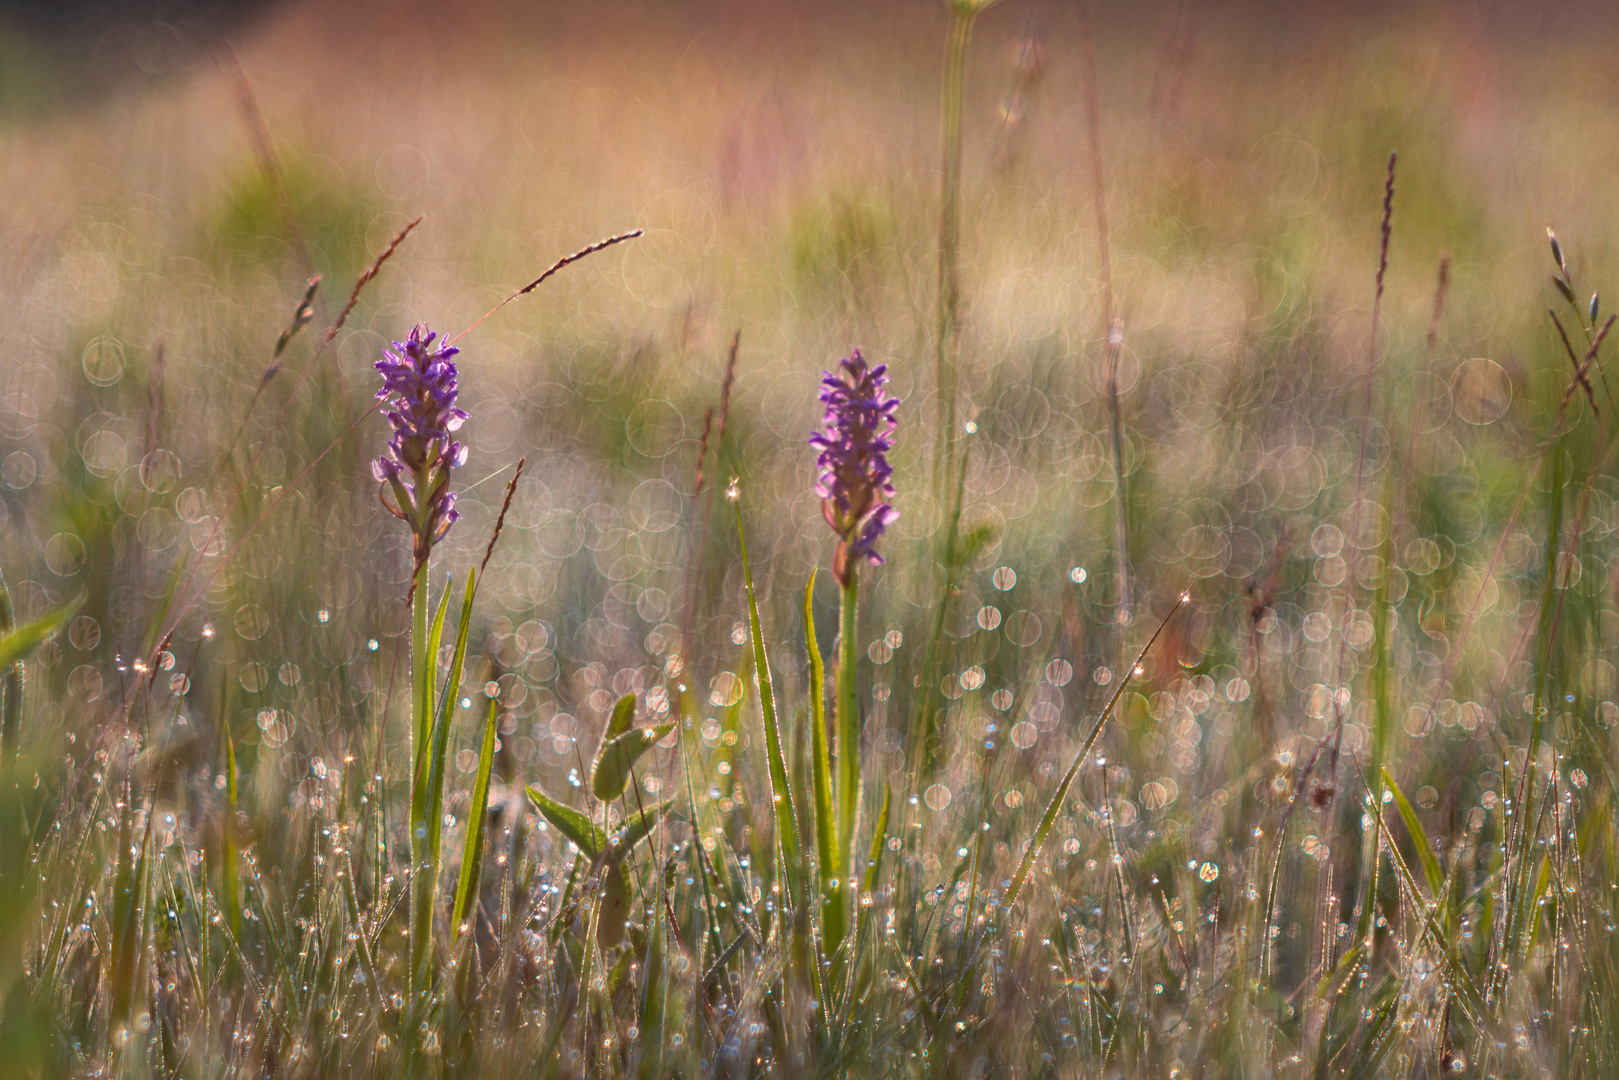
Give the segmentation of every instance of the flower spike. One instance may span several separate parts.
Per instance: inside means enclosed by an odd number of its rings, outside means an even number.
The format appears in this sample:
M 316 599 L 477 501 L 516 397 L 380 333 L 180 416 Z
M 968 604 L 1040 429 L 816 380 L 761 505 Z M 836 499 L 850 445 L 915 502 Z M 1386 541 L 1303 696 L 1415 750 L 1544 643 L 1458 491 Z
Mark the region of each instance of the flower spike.
M 419 323 L 404 342 L 395 342 L 374 365 L 384 380 L 375 398 L 384 403 L 384 414 L 393 433 L 384 453 L 372 461 L 372 474 L 381 486 L 382 503 L 387 510 L 410 525 L 413 536 L 413 554 L 418 564 L 426 560 L 433 546 L 459 517 L 455 492 L 449 489 L 450 471 L 466 462 L 467 447 L 451 438 L 469 416 L 457 406 L 458 370 L 452 359 L 460 350 L 448 345 L 432 348 L 438 335 Z
M 884 561 L 875 549 L 876 542 L 899 514 L 890 503 L 896 494 L 891 482 L 893 469 L 886 456 L 892 448 L 899 399 L 887 394 L 887 365 L 870 366 L 857 348 L 839 363 L 839 371 L 824 373 L 820 399 L 826 406 L 822 430 L 808 437 L 811 445 L 819 449 L 817 492 L 823 500 L 823 516 L 840 539 L 833 563 L 834 576 L 845 586 L 850 583 L 861 558 L 878 565 Z

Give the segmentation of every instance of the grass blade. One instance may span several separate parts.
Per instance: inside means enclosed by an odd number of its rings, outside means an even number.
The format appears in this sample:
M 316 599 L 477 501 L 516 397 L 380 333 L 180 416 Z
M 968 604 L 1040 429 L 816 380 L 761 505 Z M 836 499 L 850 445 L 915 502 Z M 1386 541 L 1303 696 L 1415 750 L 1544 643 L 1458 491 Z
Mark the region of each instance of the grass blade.
M 732 503 L 735 512 L 749 613 L 749 621 L 764 729 L 766 737 L 770 784 L 780 843 L 786 865 L 784 899 L 788 908 L 792 908 L 802 888 L 795 882 L 802 859 L 799 834 L 780 733 L 766 647 L 763 638 L 738 501 Z
M 24 658 L 57 631 L 79 608 L 84 601 L 80 597 L 0 636 L 0 669 Z
M 0 698 L 0 745 L 7 754 L 14 754 L 19 746 L 24 689 L 22 660 L 60 628 L 80 607 L 83 598 L 76 599 L 20 627 L 15 628 L 9 591 L 0 578 Z
M 226 785 L 227 801 L 223 831 L 221 876 L 223 899 L 227 920 L 233 938 L 239 940 L 241 934 L 240 871 L 240 857 L 237 838 L 238 772 L 234 743 L 228 721 L 223 723 L 226 748 Z
M 466 829 L 461 868 L 453 910 L 454 935 L 458 938 L 468 923 L 478 884 L 484 843 L 484 825 L 487 815 L 488 792 L 494 758 L 499 702 L 498 697 L 490 699 L 477 772 Z
M 626 857 L 636 844 L 647 837 L 664 815 L 674 807 L 674 799 L 668 799 L 651 805 L 634 814 L 628 816 L 616 833 L 612 834 L 607 849 L 611 858 L 620 859 Z
M 836 722 L 838 731 L 837 750 L 837 865 L 839 884 L 832 899 L 837 911 L 837 920 L 825 928 L 827 948 L 834 951 L 843 939 L 847 918 L 847 884 L 843 870 L 853 860 L 853 843 L 859 810 L 861 777 L 859 748 L 860 732 L 857 673 L 858 575 L 851 569 L 848 583 L 841 588 L 840 607 L 839 666 L 837 675 Z
M 412 795 L 411 833 L 412 845 L 411 967 L 415 980 L 413 987 L 419 994 L 426 991 L 427 966 L 431 953 L 438 875 L 441 863 L 443 819 L 442 807 L 449 728 L 463 671 L 477 582 L 475 572 L 469 569 L 463 595 L 463 602 L 450 672 L 441 690 L 429 743 L 417 759 L 417 779 Z M 447 587 L 429 636 L 430 658 L 436 657 L 450 591 Z
M 413 670 L 412 781 L 414 785 L 423 757 L 427 751 L 435 694 L 438 651 L 448 604 L 450 590 L 446 587 L 434 616 L 429 620 L 428 574 L 425 562 L 418 570 L 413 596 Z
M 885 781 L 881 806 L 868 854 L 863 883 L 863 893 L 869 894 L 876 890 L 890 814 L 891 798 L 891 789 Z
M 1017 871 L 1007 891 L 1002 909 L 1008 909 L 1016 900 L 1065 802 L 1068 791 L 1099 736 L 1103 727 L 1130 684 L 1132 678 L 1150 649 L 1173 617 L 1190 599 L 1190 593 L 1182 593 L 1176 603 L 1161 621 L 1140 651 L 1130 669 L 1123 674 L 1118 686 L 1075 757 L 1046 808 L 1031 843 L 1025 851 Z
M 1393 797 L 1394 802 L 1417 851 L 1431 899 L 1438 899 L 1444 887 L 1444 876 L 1427 833 L 1411 804 L 1386 766 L 1382 770 L 1384 784 Z
M 827 946 L 832 948 L 842 935 L 843 902 L 830 883 L 835 880 L 841 881 L 846 875 L 840 857 L 843 850 L 839 844 L 824 696 L 825 677 L 823 660 L 819 649 L 813 613 L 813 592 L 817 571 L 812 567 L 805 590 L 803 608 L 809 669 L 808 682 L 811 721 L 812 795 L 814 810 L 817 857 L 823 892 L 822 915 Z

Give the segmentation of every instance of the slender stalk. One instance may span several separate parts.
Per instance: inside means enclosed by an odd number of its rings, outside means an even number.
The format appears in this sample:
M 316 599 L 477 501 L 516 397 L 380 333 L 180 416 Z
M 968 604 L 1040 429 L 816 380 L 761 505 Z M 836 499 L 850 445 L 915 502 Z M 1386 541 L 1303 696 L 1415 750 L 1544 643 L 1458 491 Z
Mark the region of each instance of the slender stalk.
M 1122 454 L 1122 417 L 1118 387 L 1118 368 L 1125 326 L 1116 313 L 1111 270 L 1111 254 L 1106 201 L 1105 170 L 1100 131 L 1100 111 L 1093 38 L 1088 5 L 1081 20 L 1087 137 L 1092 167 L 1093 211 L 1098 238 L 1100 279 L 1103 299 L 1104 361 L 1111 439 L 1110 445 L 1115 482 L 1114 515 L 1117 619 L 1122 628 L 1130 622 L 1133 599 L 1130 567 L 1126 493 Z M 1126 660 L 1123 634 L 1119 638 L 1119 664 Z
M 1076 754 L 1044 811 L 1035 833 L 1026 847 L 1016 873 L 1006 888 L 1001 905 L 1002 912 L 1010 910 L 1017 900 L 1064 804 L 1069 790 L 1093 748 L 1103 729 L 1145 658 L 1171 620 L 1191 598 L 1189 593 L 1183 592 L 1138 653 L 1135 660 L 1120 676 L 1119 684 Z
M 943 486 L 950 474 L 954 453 L 960 318 L 959 252 L 961 228 L 960 196 L 962 153 L 962 87 L 966 53 L 978 12 L 977 7 L 952 3 L 946 45 L 941 101 L 942 190 L 939 230 L 936 379 L 938 406 L 939 441 L 934 464 L 935 487 L 943 499 Z
M 411 596 L 411 643 L 412 714 L 410 724 L 411 804 L 414 809 L 417 799 L 416 786 L 424 781 L 417 763 L 427 747 L 432 701 L 435 657 L 429 656 L 429 602 L 427 562 L 425 558 L 418 561 Z M 407 922 L 409 941 L 406 974 L 407 999 L 402 1024 L 405 1046 L 413 1049 L 415 1045 L 417 998 L 424 989 L 417 961 L 418 953 L 417 941 L 430 931 L 421 921 L 424 907 L 430 916 L 430 900 L 424 905 L 422 893 L 428 884 L 424 867 L 427 861 L 427 837 L 413 811 L 408 815 L 409 891 Z
M 838 844 L 844 859 L 848 859 L 858 813 L 861 781 L 859 750 L 860 725 L 857 688 L 857 656 L 858 574 L 851 570 L 849 582 L 841 591 L 839 660 L 836 705 L 837 743 L 837 792 L 839 805 Z
M 22 701 L 24 690 L 23 661 L 17 660 L 0 670 L 0 697 L 4 698 L 0 706 L 0 741 L 8 758 L 14 756 L 17 749 L 21 726 Z M 10 593 L 3 576 L 0 574 L 0 637 L 14 630 L 15 622 Z
M 433 659 L 427 656 L 429 608 L 427 563 L 424 558 L 417 566 L 412 590 L 411 607 L 411 646 L 412 716 L 410 758 L 413 767 L 426 741 L 431 712 Z

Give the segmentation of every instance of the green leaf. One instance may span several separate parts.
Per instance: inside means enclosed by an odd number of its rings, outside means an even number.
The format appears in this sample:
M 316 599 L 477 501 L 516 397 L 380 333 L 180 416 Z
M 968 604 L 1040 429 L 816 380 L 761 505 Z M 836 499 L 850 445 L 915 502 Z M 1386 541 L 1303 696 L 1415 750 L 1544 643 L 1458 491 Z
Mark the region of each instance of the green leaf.
M 417 669 L 413 673 L 416 684 L 414 688 L 416 708 L 413 730 L 413 777 L 419 775 L 428 750 L 436 686 L 438 655 L 451 589 L 446 587 L 430 624 L 425 621 L 425 612 L 428 602 L 428 576 L 424 565 L 418 575 L 416 598 L 415 603 L 420 605 L 420 624 L 417 629 L 426 634 L 424 640 L 417 644 L 420 651 L 416 657 Z
M 80 597 L 28 623 L 0 636 L 0 668 L 6 667 L 18 660 L 23 659 L 52 635 L 78 610 L 83 601 Z
M 411 852 L 416 871 L 411 880 L 411 920 L 412 986 L 418 993 L 427 990 L 427 962 L 432 953 L 433 926 L 442 844 L 443 818 L 442 808 L 449 730 L 464 667 L 476 588 L 476 573 L 468 569 L 451 668 L 441 690 L 430 737 L 423 746 L 419 746 L 414 789 L 411 798 Z M 427 664 L 435 665 L 449 593 L 447 587 L 430 637 Z
M 811 706 L 812 793 L 814 809 L 816 846 L 822 892 L 823 951 L 830 952 L 842 938 L 845 905 L 842 887 L 831 884 L 844 878 L 841 855 L 843 850 L 838 841 L 837 813 L 834 801 L 831 759 L 825 711 L 825 686 L 824 663 L 818 646 L 812 603 L 816 572 L 812 567 L 806 586 L 803 603 L 809 670 L 808 684 Z
M 603 867 L 602 897 L 596 931 L 596 943 L 604 949 L 612 948 L 622 941 L 625 931 L 625 923 L 630 911 L 630 882 L 622 863 Z
M 778 837 L 784 864 L 784 898 L 788 909 L 795 907 L 795 881 L 802 863 L 800 838 L 778 721 L 766 646 L 763 637 L 741 518 L 739 501 L 732 504 L 735 513 L 749 614 L 749 622 L 766 744 L 771 794 L 776 812 Z
M 584 813 L 554 800 L 549 797 L 535 785 L 529 785 L 526 793 L 544 818 L 565 837 L 579 847 L 586 857 L 593 860 L 607 846 L 607 837 Z
M 616 702 L 603 737 L 603 745 L 631 730 L 635 706 L 635 698 L 633 693 L 624 695 Z
M 818 646 L 812 601 L 817 571 L 812 567 L 805 590 L 803 607 L 809 670 L 808 684 L 811 707 L 812 735 L 812 775 L 817 849 L 823 880 L 841 875 L 837 857 L 835 809 L 833 801 L 830 749 L 826 723 L 824 688 L 825 684 L 824 663 Z
M 499 704 L 498 698 L 490 698 L 477 774 L 466 829 L 461 868 L 453 910 L 455 934 L 458 938 L 463 925 L 467 924 L 476 896 L 484 844 L 484 824 L 487 814 L 488 793 L 493 762 Z
M 616 861 L 624 859 L 634 846 L 649 835 L 658 822 L 675 805 L 672 798 L 647 807 L 635 814 L 629 816 L 611 838 L 608 857 Z
M 671 721 L 652 727 L 632 730 L 609 741 L 603 741 L 592 767 L 592 790 L 596 797 L 605 802 L 619 798 L 625 791 L 633 765 L 658 742 L 675 729 L 675 723 Z
M 461 684 L 470 631 L 470 622 L 476 591 L 476 573 L 469 569 L 463 596 L 463 603 L 448 676 L 443 686 L 438 689 L 438 700 L 427 755 L 418 765 L 419 779 L 425 776 L 425 788 L 419 785 L 418 791 L 425 794 L 425 820 L 429 827 L 429 853 L 436 860 L 440 850 L 442 793 L 447 763 L 448 740 L 456 698 Z M 443 622 L 443 604 L 436 621 Z
M 840 590 L 840 626 L 839 663 L 836 679 L 836 696 L 837 756 L 836 769 L 838 870 L 852 865 L 855 857 L 854 837 L 860 805 L 860 718 L 857 668 L 859 655 L 857 639 L 858 579 L 851 573 L 849 583 Z M 841 940 L 843 925 L 835 926 L 828 934 L 829 945 L 835 946 Z

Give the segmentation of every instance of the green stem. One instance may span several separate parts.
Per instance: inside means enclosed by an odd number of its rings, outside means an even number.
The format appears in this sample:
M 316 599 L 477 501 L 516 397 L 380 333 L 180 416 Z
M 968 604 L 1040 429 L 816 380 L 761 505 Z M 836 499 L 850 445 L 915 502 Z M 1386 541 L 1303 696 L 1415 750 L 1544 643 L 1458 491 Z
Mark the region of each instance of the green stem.
M 935 486 L 942 500 L 954 453 L 956 399 L 960 320 L 960 288 L 958 262 L 961 227 L 960 194 L 962 154 L 962 85 L 966 54 L 977 12 L 973 9 L 952 4 L 945 56 L 941 101 L 942 194 L 939 239 L 936 381 L 939 413 L 939 446 L 935 461 Z
M 416 764 L 427 744 L 432 706 L 435 657 L 428 657 L 429 592 L 427 559 L 422 559 L 416 568 L 411 604 L 411 643 L 412 714 L 410 722 L 411 804 L 416 802 L 415 784 L 419 782 Z M 410 877 L 411 900 L 408 907 L 409 959 L 406 965 L 407 1005 L 402 1027 L 407 1046 L 414 1046 L 416 999 L 422 988 L 417 969 L 418 939 L 428 934 L 428 927 L 421 923 L 421 894 L 427 882 L 420 868 L 426 860 L 426 836 L 418 834 L 420 824 L 413 812 L 409 816 L 408 847 L 411 871 Z
M 427 563 L 424 559 L 416 569 L 412 598 L 411 673 L 413 694 L 410 757 L 413 766 L 426 742 L 432 707 L 433 661 L 427 655 L 429 608 Z
M 7 757 L 15 756 L 20 734 L 24 682 L 23 661 L 17 660 L 0 671 L 0 696 L 3 700 L 0 711 L 0 742 Z M 10 593 L 3 576 L 0 574 L 0 636 L 14 630 L 15 622 Z
M 859 753 L 860 723 L 857 688 L 857 638 L 858 582 L 857 571 L 851 568 L 848 582 L 841 591 L 839 658 L 836 694 L 837 755 L 838 843 L 841 861 L 852 870 L 853 855 L 852 842 L 858 813 L 860 792 L 860 768 Z

